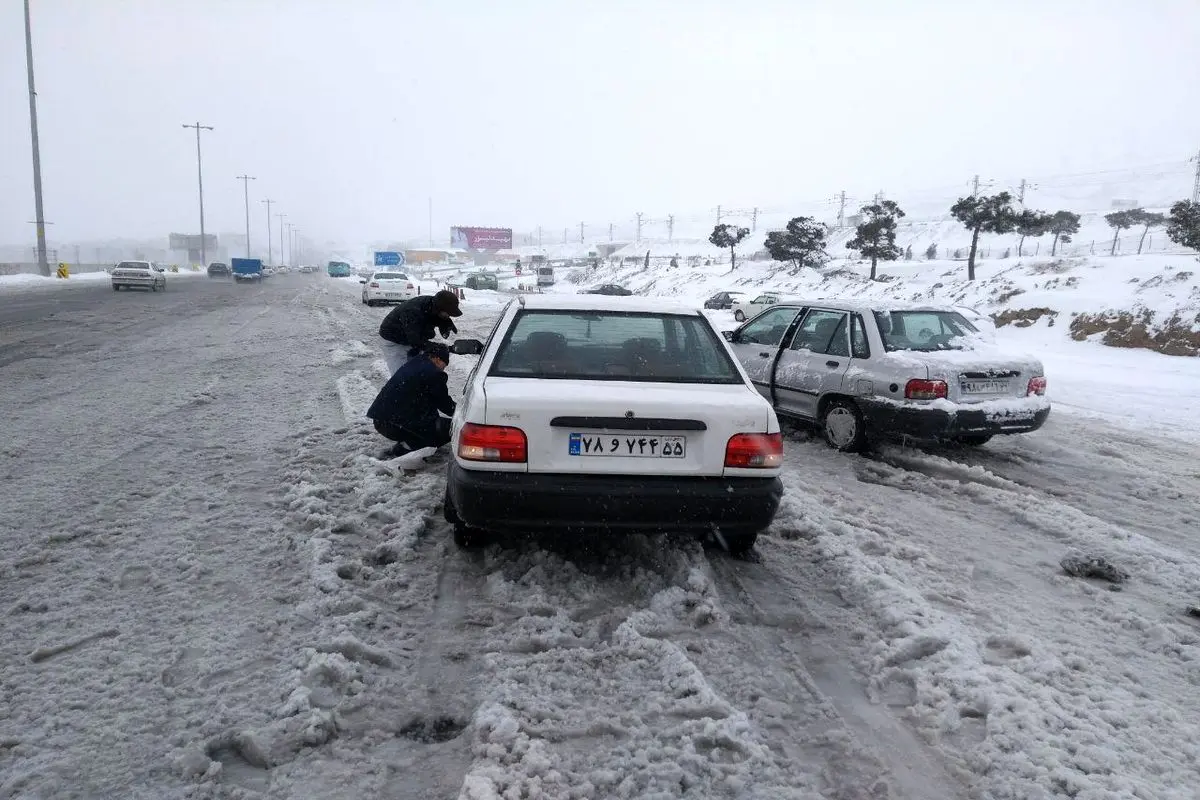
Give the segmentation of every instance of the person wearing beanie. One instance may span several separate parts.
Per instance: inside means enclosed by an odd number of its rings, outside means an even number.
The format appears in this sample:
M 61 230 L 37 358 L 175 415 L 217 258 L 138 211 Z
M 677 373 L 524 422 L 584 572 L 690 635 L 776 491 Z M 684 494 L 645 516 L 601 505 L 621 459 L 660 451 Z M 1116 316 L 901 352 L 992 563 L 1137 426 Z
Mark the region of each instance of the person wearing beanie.
M 442 446 L 450 441 L 450 418 L 456 410 L 456 404 L 449 394 L 445 370 L 450 356 L 449 348 L 443 343 L 427 342 L 418 354 L 400 366 L 379 393 L 367 412 L 377 432 L 396 443 L 388 454 L 391 459 L 419 449 Z
M 451 318 L 461 316 L 458 296 L 452 291 L 442 290 L 433 295 L 424 295 L 408 300 L 391 310 L 382 321 L 378 334 L 383 340 L 382 349 L 390 371 L 393 375 L 406 362 L 422 352 L 426 344 L 431 342 L 436 328 L 444 339 L 458 331 Z

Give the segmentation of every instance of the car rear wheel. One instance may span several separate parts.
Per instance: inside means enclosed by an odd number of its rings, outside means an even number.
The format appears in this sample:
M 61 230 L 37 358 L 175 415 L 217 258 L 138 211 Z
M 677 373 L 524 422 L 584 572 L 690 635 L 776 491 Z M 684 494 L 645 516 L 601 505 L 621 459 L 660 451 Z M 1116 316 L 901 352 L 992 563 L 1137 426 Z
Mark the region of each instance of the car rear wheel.
M 158 290 L 158 284 L 156 281 L 152 281 L 151 285 L 150 286 L 152 292 L 157 292 Z
M 993 438 L 993 434 L 964 434 L 955 438 L 956 442 L 963 445 L 974 446 L 980 446 L 985 444 Z
M 753 549 L 757 539 L 758 533 L 754 532 L 737 534 L 725 533 L 714 533 L 713 537 L 717 544 L 733 556 L 743 556 Z
M 865 424 L 861 411 L 852 401 L 841 399 L 833 399 L 827 404 L 820 417 L 820 424 L 822 435 L 829 446 L 841 452 L 859 452 L 866 446 Z
M 465 524 L 458 515 L 452 500 L 447 489 L 444 495 L 443 504 L 443 517 L 453 526 L 453 538 L 456 545 L 464 549 L 472 549 L 484 546 L 490 542 L 490 538 L 486 531 Z
M 734 317 L 737 322 L 744 322 L 746 318 L 742 310 L 739 309 L 734 312 Z
M 114 291 L 119 291 L 120 289 L 120 285 L 114 283 L 112 287 Z

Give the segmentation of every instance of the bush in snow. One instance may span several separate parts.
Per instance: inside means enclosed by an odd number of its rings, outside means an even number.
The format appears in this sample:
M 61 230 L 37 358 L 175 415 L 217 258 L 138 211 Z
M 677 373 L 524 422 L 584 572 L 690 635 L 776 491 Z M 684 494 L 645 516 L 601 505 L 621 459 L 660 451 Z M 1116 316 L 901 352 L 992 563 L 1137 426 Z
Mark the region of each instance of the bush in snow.
M 901 256 L 901 249 L 895 244 L 897 220 L 905 215 L 894 201 L 886 200 L 881 202 L 863 206 L 861 210 L 862 220 L 856 227 L 856 235 L 845 245 L 847 249 L 858 251 L 862 257 L 871 259 L 871 280 L 877 280 L 877 261 L 895 261 Z
M 736 266 L 736 258 L 735 247 L 749 235 L 750 229 L 727 224 L 718 224 L 714 228 L 709 240 L 713 245 L 722 248 L 729 248 L 731 253 L 731 272 Z
M 1167 236 L 1176 244 L 1193 249 L 1200 250 L 1200 203 L 1189 201 L 1181 201 L 1176 203 L 1171 207 L 1168 219 Z
M 765 246 L 771 257 L 776 261 L 792 263 L 797 273 L 805 266 L 817 267 L 827 262 L 829 257 L 825 249 L 828 226 L 810 217 L 797 217 L 790 220 L 783 231 L 771 231 L 766 237 Z
M 938 253 L 938 247 L 935 242 L 930 245 L 925 252 L 925 256 L 927 260 L 936 260 Z
M 1054 234 L 1054 239 L 1051 256 L 1057 256 L 1057 243 L 1069 243 L 1072 236 L 1080 230 L 1080 215 L 1069 211 L 1060 210 L 1051 215 L 1046 232 Z
M 978 240 L 981 232 L 1002 234 L 1012 232 L 1016 226 L 1018 216 L 1012 206 L 1012 197 L 1007 191 L 991 196 L 972 196 L 961 198 L 950 208 L 951 215 L 973 232 L 968 260 L 968 280 L 975 280 L 975 261 L 978 248 Z

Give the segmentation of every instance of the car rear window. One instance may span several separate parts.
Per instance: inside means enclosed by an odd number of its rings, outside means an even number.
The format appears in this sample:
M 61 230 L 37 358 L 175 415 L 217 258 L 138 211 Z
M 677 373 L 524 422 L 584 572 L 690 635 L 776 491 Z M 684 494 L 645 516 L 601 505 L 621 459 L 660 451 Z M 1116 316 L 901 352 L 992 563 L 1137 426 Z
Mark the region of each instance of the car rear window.
M 149 269 L 151 265 L 147 262 L 139 262 L 123 261 L 118 264 L 116 268 L 129 269 Z
M 890 351 L 904 350 L 924 352 L 964 348 L 964 338 L 978 334 L 979 330 L 958 312 L 931 310 L 906 310 L 902 311 L 878 311 L 874 314 L 885 350 Z
M 685 383 L 741 384 L 744 380 L 710 325 L 700 316 L 633 312 L 548 310 L 520 312 L 501 343 L 489 374 L 500 377 L 514 377 Z
M 403 273 L 376 273 L 373 279 L 382 280 L 407 280 L 408 276 Z

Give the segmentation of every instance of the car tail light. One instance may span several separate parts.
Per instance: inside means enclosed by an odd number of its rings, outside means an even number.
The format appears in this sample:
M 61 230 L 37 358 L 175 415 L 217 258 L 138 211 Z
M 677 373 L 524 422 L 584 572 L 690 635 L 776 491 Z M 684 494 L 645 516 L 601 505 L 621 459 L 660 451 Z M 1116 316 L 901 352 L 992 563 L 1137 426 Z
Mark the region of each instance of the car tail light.
M 1045 395 L 1047 388 L 1047 379 L 1043 376 L 1036 376 L 1029 379 L 1027 390 L 1027 395 Z
M 913 379 L 907 382 L 905 389 L 905 398 L 910 399 L 925 400 L 942 399 L 948 397 L 948 386 L 945 381 L 937 380 Z
M 458 456 L 465 460 L 516 463 L 523 463 L 527 461 L 527 438 L 523 431 L 517 428 L 466 423 L 461 431 L 458 447 Z
M 739 433 L 731 437 L 727 443 L 724 467 L 741 468 L 773 468 L 781 465 L 783 458 L 783 443 L 781 434 Z
M 377 282 L 371 282 L 369 285 L 370 288 L 379 288 L 379 283 Z

